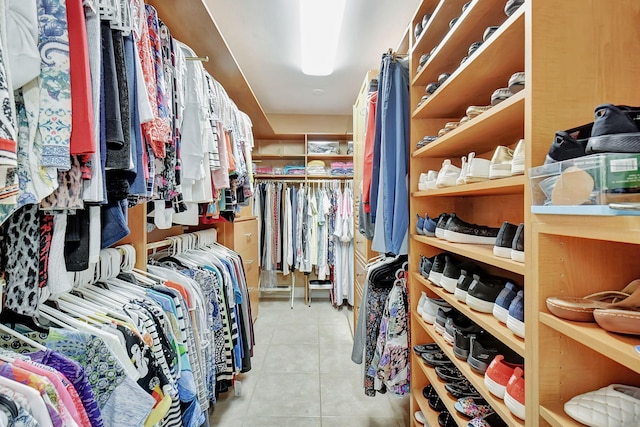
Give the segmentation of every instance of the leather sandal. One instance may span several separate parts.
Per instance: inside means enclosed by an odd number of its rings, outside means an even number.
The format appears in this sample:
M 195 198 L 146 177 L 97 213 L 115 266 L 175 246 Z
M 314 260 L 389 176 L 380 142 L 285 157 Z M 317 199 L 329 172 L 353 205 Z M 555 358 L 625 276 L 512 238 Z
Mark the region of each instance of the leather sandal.
M 546 303 L 547 307 L 551 313 L 558 317 L 572 321 L 591 322 L 595 322 L 594 313 L 595 309 L 603 309 L 640 310 L 640 279 L 636 279 L 631 282 L 621 291 L 608 291 L 593 293 L 582 298 L 572 297 L 551 297 L 547 298 Z
M 636 311 L 628 309 L 597 309 L 593 311 L 595 320 L 601 328 L 611 332 L 623 334 L 640 335 L 640 311 Z

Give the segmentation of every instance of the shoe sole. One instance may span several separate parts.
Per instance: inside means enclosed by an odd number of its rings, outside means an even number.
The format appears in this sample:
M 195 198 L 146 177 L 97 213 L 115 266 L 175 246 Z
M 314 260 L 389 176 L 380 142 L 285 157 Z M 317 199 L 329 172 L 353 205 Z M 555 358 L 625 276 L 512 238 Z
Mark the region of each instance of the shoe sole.
M 634 133 L 625 133 L 605 135 L 593 137 L 590 137 L 586 148 L 587 153 L 611 152 L 620 153 L 636 153 L 640 152 L 640 132 Z
M 421 191 L 427 191 L 428 189 L 427 185 L 425 184 L 423 184 L 419 183 L 418 186 L 418 190 Z
M 521 338 L 525 339 L 525 329 L 524 322 L 521 321 L 511 316 L 508 316 L 506 324 L 508 328 L 509 329 L 516 335 Z
M 505 393 L 504 402 L 507 407 L 513 415 L 523 420 L 525 419 L 525 406 L 519 402 L 514 398 L 507 393 Z
M 422 319 L 427 323 L 433 325 L 435 322 L 435 316 L 431 315 L 425 315 L 423 311 Z
M 525 261 L 524 251 L 519 251 L 511 249 L 511 258 L 512 260 L 517 262 L 524 263 Z
M 508 309 L 498 305 L 499 304 L 494 304 L 493 310 L 492 312 L 495 318 L 497 319 L 505 325 L 508 319 Z
M 455 177 L 450 179 L 446 179 L 446 178 L 441 180 L 436 183 L 437 188 L 443 188 L 452 187 L 457 185 L 457 177 Z
M 435 232 L 424 231 L 424 228 L 423 231 L 423 235 L 427 237 L 435 237 Z
M 501 385 L 493 380 L 487 375 L 485 373 L 484 381 L 485 385 L 490 392 L 494 395 L 503 400 L 506 392 L 506 385 Z
M 477 311 L 485 313 L 493 313 L 493 308 L 495 304 L 494 302 L 485 301 L 471 295 L 467 294 L 466 303 L 469 307 Z
M 435 321 L 433 325 L 435 330 L 438 334 L 443 335 L 445 331 L 445 327 L 441 325 L 436 322 Z
M 448 230 L 445 230 L 444 235 L 444 239 L 450 242 L 455 243 L 481 244 L 490 245 L 495 245 L 496 237 L 491 237 L 475 236 L 456 232 Z
M 449 293 L 453 294 L 455 291 L 457 283 L 457 278 L 455 279 L 447 277 L 443 275 L 440 281 L 440 285 L 443 289 Z
M 442 333 L 443 338 L 449 345 L 453 346 L 455 341 L 454 337 L 446 331 L 446 327 L 443 334 Z
M 500 247 L 498 246 L 494 246 L 493 249 L 493 253 L 496 257 L 505 258 L 511 258 L 511 248 Z
M 455 343 L 453 349 L 454 354 L 458 359 L 463 360 L 467 360 L 469 356 L 469 350 L 460 349 L 460 348 L 455 346 Z
M 439 287 L 440 287 L 440 282 L 442 278 L 442 273 L 433 273 L 433 272 L 429 274 L 429 281 L 433 284 Z
M 436 228 L 435 234 L 435 238 L 436 237 L 440 239 L 444 239 L 444 235 L 445 231 L 443 228 Z
M 490 179 L 497 179 L 501 178 L 510 177 L 511 175 L 511 164 L 506 164 L 502 165 L 490 165 Z
M 467 184 L 474 183 L 483 182 L 487 181 L 491 179 L 489 176 L 479 176 L 467 175 L 465 178 L 465 183 Z
M 454 293 L 455 298 L 464 303 L 466 303 L 467 293 L 468 292 L 456 288 L 455 292 Z
M 473 371 L 479 374 L 484 375 L 487 369 L 489 364 L 478 360 L 473 358 L 472 354 L 471 353 L 468 357 L 467 362 Z
M 525 167 L 524 160 L 521 161 L 517 160 L 513 160 L 512 163 L 511 170 L 511 174 L 514 175 L 519 175 L 524 174 L 525 170 Z

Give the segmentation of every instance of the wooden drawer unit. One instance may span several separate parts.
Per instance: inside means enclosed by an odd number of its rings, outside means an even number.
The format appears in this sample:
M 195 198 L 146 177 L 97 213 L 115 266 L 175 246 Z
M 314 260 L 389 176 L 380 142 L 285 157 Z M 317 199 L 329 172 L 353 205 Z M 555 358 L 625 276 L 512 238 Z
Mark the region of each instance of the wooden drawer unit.
M 257 220 L 254 218 L 248 220 L 238 221 L 233 224 L 233 247 L 235 251 L 240 253 L 248 249 L 251 249 L 255 251 L 257 258 L 258 228 Z

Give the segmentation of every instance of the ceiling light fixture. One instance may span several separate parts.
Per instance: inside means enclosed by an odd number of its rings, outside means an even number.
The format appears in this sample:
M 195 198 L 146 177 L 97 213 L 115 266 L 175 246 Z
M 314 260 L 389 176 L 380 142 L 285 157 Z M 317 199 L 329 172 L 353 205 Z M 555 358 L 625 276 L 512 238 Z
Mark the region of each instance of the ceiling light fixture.
M 346 0 L 300 0 L 300 18 L 302 57 L 301 69 L 304 74 L 315 76 L 323 76 L 330 75 L 333 71 L 344 12 Z

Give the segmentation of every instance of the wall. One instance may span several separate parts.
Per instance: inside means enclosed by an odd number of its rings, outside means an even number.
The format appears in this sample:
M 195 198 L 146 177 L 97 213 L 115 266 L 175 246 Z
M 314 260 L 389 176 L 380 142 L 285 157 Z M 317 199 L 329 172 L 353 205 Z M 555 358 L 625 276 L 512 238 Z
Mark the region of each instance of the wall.
M 291 134 L 320 133 L 341 134 L 352 133 L 352 119 L 351 115 L 319 115 L 275 114 L 267 114 L 268 120 L 276 134 Z

